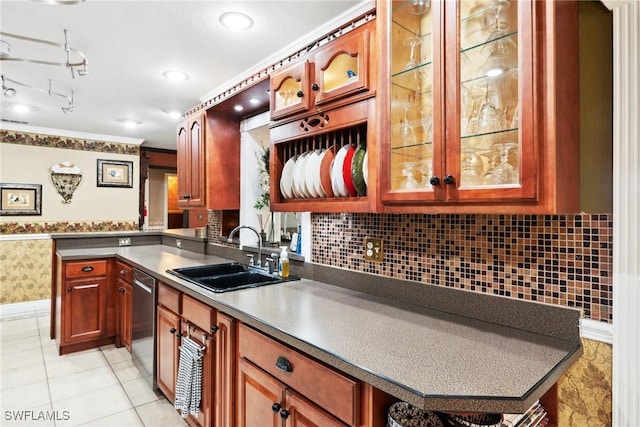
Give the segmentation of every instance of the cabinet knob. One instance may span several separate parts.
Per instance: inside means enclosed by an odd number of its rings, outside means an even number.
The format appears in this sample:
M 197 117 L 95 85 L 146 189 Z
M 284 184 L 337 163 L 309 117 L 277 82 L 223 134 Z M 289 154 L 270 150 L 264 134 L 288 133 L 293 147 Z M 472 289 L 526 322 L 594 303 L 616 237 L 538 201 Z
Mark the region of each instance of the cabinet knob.
M 125 275 L 126 275 L 127 271 L 125 269 L 121 269 L 123 270 L 120 270 L 120 274 Z
M 72 287 L 68 287 L 67 290 L 69 292 L 71 292 L 73 288 Z
M 216 333 L 219 329 L 220 328 L 216 325 L 212 325 L 211 327 L 211 331 L 214 333 Z
M 312 90 L 314 91 L 318 91 L 319 89 L 319 85 L 317 83 L 313 83 L 311 87 Z
M 86 266 L 81 269 L 84 272 L 90 272 L 94 270 L 95 269 L 91 266 Z
M 281 409 L 281 405 L 278 403 L 276 402 L 272 404 L 272 408 L 271 406 L 273 412 L 276 413 Z
M 293 368 L 290 362 L 286 357 L 282 356 L 279 356 L 277 360 L 275 366 L 279 369 L 285 372 L 293 372 Z
M 433 176 L 429 179 L 429 183 L 433 186 L 436 186 L 440 184 L 440 180 L 439 177 L 435 176 Z
M 443 181 L 445 184 L 450 185 L 455 183 L 455 180 L 453 176 L 454 175 L 448 174 L 444 177 Z
M 304 95 L 303 91 L 302 90 L 298 90 L 300 91 L 297 91 L 296 95 L 298 98 L 302 98 Z
M 124 294 L 125 293 L 125 289 L 121 287 L 119 288 L 118 289 L 119 292 Z
M 174 334 L 177 330 L 176 328 L 172 328 L 168 331 L 172 334 Z
M 179 332 L 175 335 L 179 338 L 180 338 L 184 335 L 183 334 Z
M 181 197 L 184 199 L 190 199 L 190 195 L 186 194 Z
M 284 420 L 285 420 L 289 417 L 290 413 L 290 412 L 285 409 L 282 409 L 280 412 L 280 417 Z

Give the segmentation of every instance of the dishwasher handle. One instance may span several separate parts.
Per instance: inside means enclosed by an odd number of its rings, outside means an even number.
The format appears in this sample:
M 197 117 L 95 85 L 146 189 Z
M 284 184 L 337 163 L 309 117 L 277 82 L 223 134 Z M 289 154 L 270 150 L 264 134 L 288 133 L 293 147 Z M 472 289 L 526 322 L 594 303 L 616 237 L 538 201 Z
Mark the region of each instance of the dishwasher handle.
M 138 280 L 134 280 L 134 284 L 138 286 L 150 294 L 152 293 L 152 289 L 140 281 Z

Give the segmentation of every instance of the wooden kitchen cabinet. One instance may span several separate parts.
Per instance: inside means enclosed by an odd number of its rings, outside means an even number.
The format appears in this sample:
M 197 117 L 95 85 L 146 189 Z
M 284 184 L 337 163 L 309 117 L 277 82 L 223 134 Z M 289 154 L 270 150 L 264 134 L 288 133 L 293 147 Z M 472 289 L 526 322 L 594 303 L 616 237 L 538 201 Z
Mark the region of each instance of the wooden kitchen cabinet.
M 320 163 L 307 167 L 301 166 L 302 159 L 321 155 L 325 159 L 325 177 L 329 176 L 328 167 L 342 147 L 352 146 L 354 150 L 359 147 L 363 154 L 366 150 L 371 158 L 376 158 L 375 126 L 376 118 L 375 101 L 376 87 L 373 83 L 377 81 L 376 52 L 372 47 L 375 39 L 376 21 L 372 19 L 344 33 L 337 31 L 339 35 L 309 55 L 271 74 L 271 155 L 270 162 L 271 184 L 271 210 L 276 211 L 369 212 L 375 208 L 377 193 L 375 189 L 376 171 L 369 168 L 367 188 L 362 185 L 357 193 L 340 193 L 332 191 L 329 177 L 323 184 L 324 190 L 313 190 L 320 185 Z M 282 172 L 298 161 L 300 173 L 294 177 Z M 284 182 L 293 183 L 293 191 L 283 188 Z M 318 183 L 311 184 L 315 177 Z
M 57 261 L 56 294 L 56 341 L 60 354 L 81 350 L 107 344 L 114 341 L 116 318 L 110 314 L 115 313 L 116 309 L 115 287 L 110 276 L 111 268 L 111 259 L 94 259 L 79 261 L 63 261 L 58 257 Z
M 359 27 L 346 34 L 341 36 L 330 42 L 302 61 L 296 62 L 275 71 L 270 75 L 271 115 L 272 120 L 280 119 L 293 114 L 313 112 L 314 108 L 370 89 L 369 55 L 372 24 Z
M 202 363 L 202 381 L 200 413 L 197 417 L 191 414 L 185 419 L 190 425 L 205 427 L 216 425 L 233 426 L 233 409 L 235 385 L 235 320 L 205 304 L 161 282 L 158 287 L 157 328 L 157 382 L 160 389 L 170 401 L 174 404 L 179 360 L 179 347 L 184 337 L 189 337 L 204 348 Z
M 327 426 L 357 426 L 360 418 L 360 384 L 343 375 L 274 340 L 242 324 L 238 328 L 239 363 L 238 368 L 238 427 L 257 427 L 265 425 L 284 426 L 308 425 Z
M 178 206 L 184 209 L 201 207 L 205 207 L 206 200 L 205 195 L 205 124 L 206 118 L 204 113 L 200 113 L 188 118 L 179 124 L 177 131 Z
M 380 198 L 384 212 L 489 212 L 538 213 L 574 212 L 579 211 L 579 119 L 577 79 L 567 79 L 566 75 L 577 75 L 577 4 L 571 1 L 496 1 L 486 0 L 432 2 L 423 10 L 417 11 L 423 2 L 379 0 L 378 5 L 383 72 L 378 99 L 380 114 Z
M 156 335 L 156 358 L 157 372 L 156 372 L 158 388 L 162 391 L 169 401 L 173 403 L 175 400 L 175 389 L 177 377 L 179 350 L 178 348 L 180 341 L 179 337 L 181 325 L 179 316 L 161 305 L 158 305 L 157 310 Z
M 132 334 L 132 297 L 133 293 L 132 282 L 132 267 L 120 261 L 116 261 L 116 266 L 115 271 L 117 279 L 116 287 L 118 292 L 117 297 L 117 318 L 116 347 L 124 346 L 131 352 Z

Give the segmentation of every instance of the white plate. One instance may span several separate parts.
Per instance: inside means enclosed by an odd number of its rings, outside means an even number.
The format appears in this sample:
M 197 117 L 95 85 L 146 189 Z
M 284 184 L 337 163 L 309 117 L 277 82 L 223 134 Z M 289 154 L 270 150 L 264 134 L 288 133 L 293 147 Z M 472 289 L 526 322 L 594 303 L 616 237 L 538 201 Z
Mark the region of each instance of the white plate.
M 296 158 L 292 174 L 292 188 L 293 198 L 300 198 L 302 197 L 299 191 L 298 183 L 300 178 L 300 169 L 302 162 L 302 155 L 298 155 Z
M 289 199 L 293 198 L 292 183 L 293 170 L 295 165 L 295 157 L 292 157 L 286 162 L 283 168 L 282 173 L 280 184 L 280 188 L 281 192 L 285 199 Z
M 306 182 L 305 184 L 306 176 L 306 172 L 305 170 L 307 161 L 310 153 L 308 152 L 302 154 L 296 163 L 298 166 L 297 173 L 294 174 L 294 187 L 297 191 L 298 195 L 298 198 L 305 198 L 309 197 L 306 191 Z
M 338 152 L 334 161 L 331 172 L 332 176 L 332 185 L 334 193 L 335 194 L 342 197 L 347 197 L 348 193 L 345 184 L 342 170 L 346 155 L 350 145 L 344 145 Z
M 324 158 L 328 151 L 329 150 L 325 149 L 320 151 L 318 158 L 316 167 L 316 171 L 314 175 L 314 188 L 319 197 L 325 198 L 327 195 L 323 189 L 321 183 L 321 166 Z
M 363 161 L 362 171 L 365 184 L 368 188 L 368 151 L 366 151 L 364 156 Z
M 319 150 L 315 150 L 310 153 L 306 163 L 305 172 L 305 186 L 306 194 L 311 198 L 316 198 L 320 197 L 319 193 L 316 191 L 315 180 L 315 176 L 318 168 Z

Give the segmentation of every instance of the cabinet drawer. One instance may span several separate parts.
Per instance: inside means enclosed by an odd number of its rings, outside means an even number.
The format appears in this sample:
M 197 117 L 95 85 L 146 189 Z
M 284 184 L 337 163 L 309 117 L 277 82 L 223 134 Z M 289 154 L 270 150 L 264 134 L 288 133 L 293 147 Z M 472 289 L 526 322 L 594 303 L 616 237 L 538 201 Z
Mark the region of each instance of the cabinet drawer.
M 182 293 L 172 287 L 161 282 L 159 282 L 158 287 L 158 304 L 162 305 L 177 314 L 182 314 Z
M 207 305 L 187 295 L 183 295 L 183 311 L 182 313 L 183 317 L 191 323 L 199 327 L 205 331 L 210 332 L 213 324 L 213 319 L 214 309 Z
M 117 277 L 122 279 L 128 282 L 128 283 L 132 283 L 132 268 L 130 265 L 120 262 L 121 261 L 116 261 L 116 271 Z
M 341 420 L 352 426 L 357 424 L 358 382 L 353 380 L 262 334 L 242 324 L 239 328 L 239 355 L 249 360 Z M 279 368 L 276 364 L 283 366 L 288 362 L 291 369 Z
M 109 262 L 110 261 L 106 260 L 91 260 L 68 262 L 65 265 L 65 276 L 67 279 L 72 278 L 95 277 L 107 275 Z

